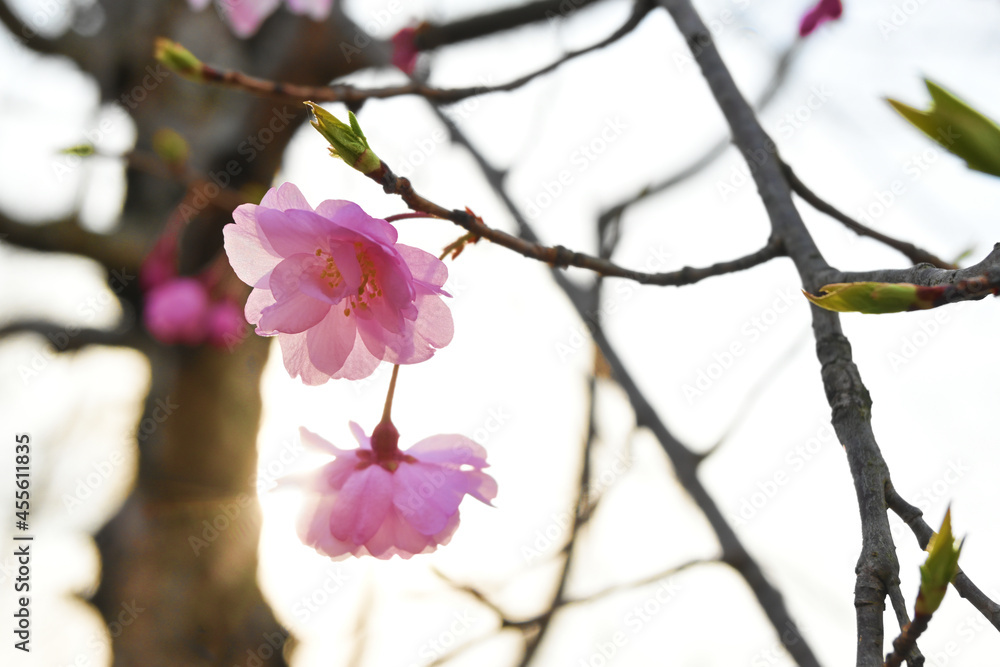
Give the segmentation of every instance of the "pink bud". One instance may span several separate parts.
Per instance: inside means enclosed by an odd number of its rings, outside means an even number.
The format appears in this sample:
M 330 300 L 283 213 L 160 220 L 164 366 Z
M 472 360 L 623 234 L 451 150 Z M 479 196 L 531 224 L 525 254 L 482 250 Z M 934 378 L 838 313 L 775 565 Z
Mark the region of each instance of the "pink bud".
M 393 46 L 393 51 L 391 59 L 393 65 L 405 73 L 410 75 L 414 71 L 419 53 L 415 45 L 414 40 L 416 31 L 415 28 L 410 27 L 399 30 L 391 39 Z
M 158 340 L 167 345 L 178 344 L 197 345 L 204 341 L 207 333 L 206 322 L 209 304 L 208 295 L 204 286 L 196 278 L 173 278 L 147 292 L 143 316 L 146 329 Z
M 806 37 L 822 24 L 830 20 L 835 20 L 841 16 L 843 9 L 841 0 L 819 0 L 819 2 L 807 11 L 801 20 L 799 28 L 799 33 L 801 37 Z

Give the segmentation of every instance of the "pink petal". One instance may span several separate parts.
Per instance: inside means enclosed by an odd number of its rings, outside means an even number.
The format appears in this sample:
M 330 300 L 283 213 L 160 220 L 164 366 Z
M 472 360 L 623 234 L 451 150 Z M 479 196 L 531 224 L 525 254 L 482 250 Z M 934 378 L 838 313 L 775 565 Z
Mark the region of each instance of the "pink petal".
M 314 255 L 316 250 L 327 244 L 325 240 L 328 235 L 329 227 L 328 221 L 311 211 L 293 210 L 282 211 L 261 206 L 257 211 L 257 221 L 264 235 L 277 253 L 283 257 L 299 254 Z
M 280 0 L 222 0 L 221 7 L 233 31 L 238 37 L 245 38 L 255 34 L 263 20 L 277 8 Z
M 398 236 L 397 230 L 390 224 L 384 220 L 371 217 L 356 203 L 344 200 L 327 200 L 320 203 L 316 209 L 316 213 L 334 222 L 345 229 L 348 229 L 380 245 L 391 246 L 396 243 Z
M 308 500 L 304 509 L 297 522 L 297 532 L 301 540 L 307 545 L 335 560 L 342 560 L 352 553 L 358 546 L 338 540 L 331 534 L 329 528 L 331 511 L 335 501 L 328 498 Z
M 257 328 L 266 333 L 283 333 L 292 334 L 301 333 L 311 329 L 326 317 L 330 310 L 330 305 L 297 291 L 290 296 L 262 310 L 261 315 Z
M 338 495 L 330 516 L 330 532 L 339 540 L 362 544 L 366 542 L 375 534 L 390 510 L 393 484 L 392 475 L 379 465 L 372 465 L 362 470 L 358 470 L 348 478 Z
M 402 519 L 423 535 L 434 535 L 445 527 L 450 516 L 457 512 L 460 503 L 464 495 L 464 483 L 460 483 L 461 489 L 457 489 L 450 478 L 455 474 L 454 470 L 445 470 L 438 466 L 419 463 L 402 463 L 395 472 L 393 503 Z
M 460 471 L 466 482 L 466 493 L 486 504 L 492 506 L 492 501 L 496 496 L 498 492 L 498 486 L 496 480 L 490 476 L 478 470 L 471 470 L 469 471 Z
M 437 543 L 433 536 L 422 535 L 394 511 L 390 511 L 386 519 L 380 527 L 378 532 L 365 542 L 369 552 L 377 558 L 388 559 L 397 554 L 403 559 L 407 559 L 416 554 L 432 552 L 436 549 Z
M 275 188 L 270 188 L 263 198 L 260 205 L 264 207 L 285 211 L 291 209 L 312 211 L 313 210 L 304 196 L 298 188 L 292 182 L 286 182 Z
M 311 362 L 317 369 L 330 376 L 338 372 L 343 366 L 355 345 L 356 335 L 353 317 L 345 317 L 338 308 L 330 308 L 325 316 L 307 332 L 308 355 Z
M 332 0 L 286 0 L 288 6 L 291 12 L 298 14 L 305 14 L 318 21 L 327 17 L 330 12 Z
M 291 378 L 301 377 L 304 383 L 311 386 L 323 384 L 329 380 L 330 376 L 316 368 L 310 359 L 306 333 L 298 334 L 278 334 L 284 365 Z
M 355 339 L 354 346 L 350 354 L 339 371 L 331 375 L 332 379 L 358 380 L 369 377 L 381 363 L 381 359 L 374 357 L 367 349 L 361 339 L 359 332 Z
M 443 292 L 438 289 L 444 285 L 448 277 L 448 270 L 446 265 L 435 256 L 420 249 L 397 243 L 396 249 L 408 267 L 414 280 L 422 283 L 428 288 L 439 293 Z
M 415 302 L 419 312 L 415 325 L 415 331 L 418 345 L 424 345 L 430 348 L 440 349 L 446 346 L 452 341 L 454 333 L 454 326 L 451 312 L 440 297 L 432 295 L 417 296 Z
M 265 247 L 256 233 L 256 227 L 248 228 L 244 225 L 239 223 L 235 225 L 226 225 L 223 229 L 225 251 L 236 274 L 244 283 L 254 286 L 258 286 L 262 279 L 281 261 L 281 257 L 268 251 L 270 244 Z
M 245 318 L 251 324 L 256 325 L 260 320 L 262 311 L 266 308 L 276 303 L 273 295 L 269 289 L 253 289 L 249 296 L 244 311 Z M 257 335 L 273 335 L 273 332 L 267 333 L 263 333 L 258 327 Z
M 361 449 L 371 449 L 370 438 L 365 432 L 363 428 L 358 423 L 351 421 L 349 423 L 349 427 L 353 435 L 358 442 Z
M 440 434 L 423 439 L 407 449 L 405 453 L 414 457 L 423 462 L 443 464 L 462 465 L 470 465 L 477 468 L 488 467 L 486 460 L 487 454 L 485 448 L 465 436 L 458 434 Z
M 350 455 L 353 450 L 345 450 L 337 447 L 325 439 L 304 427 L 299 427 L 300 438 L 303 444 L 307 446 L 338 457 Z

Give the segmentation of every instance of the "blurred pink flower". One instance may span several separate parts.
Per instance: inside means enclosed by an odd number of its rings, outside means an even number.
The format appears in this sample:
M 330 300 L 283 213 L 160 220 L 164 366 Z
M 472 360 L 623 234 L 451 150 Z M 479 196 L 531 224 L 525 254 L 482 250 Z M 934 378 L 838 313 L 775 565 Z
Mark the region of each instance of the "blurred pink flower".
M 197 345 L 204 341 L 206 334 L 206 317 L 209 306 L 209 299 L 206 289 L 198 279 L 183 277 L 170 279 L 146 293 L 143 315 L 145 327 L 158 340 L 167 345 L 178 344 Z
M 207 314 L 206 321 L 208 343 L 216 347 L 225 348 L 230 348 L 242 342 L 245 333 L 246 321 L 239 305 L 230 299 L 225 299 L 212 305 Z
M 452 340 L 453 325 L 450 311 L 440 297 L 448 272 L 442 261 L 421 250 L 396 243 L 397 231 L 388 222 L 370 217 L 355 203 L 338 200 L 325 200 L 314 211 L 294 184 L 287 183 L 266 193 L 260 205 L 244 204 L 233 212 L 235 223 L 224 227 L 225 249 L 238 277 L 254 288 L 248 299 L 244 313 L 259 335 L 278 335 L 287 372 L 313 386 L 333 378 L 360 379 L 369 376 L 382 360 L 406 365 L 424 361 Z
M 217 0 L 217 4 L 233 31 L 238 37 L 245 38 L 253 35 L 265 19 L 276 10 L 281 0 Z M 332 0 L 284 0 L 291 13 L 308 15 L 314 20 L 323 20 L 328 16 L 332 5 Z M 189 0 L 189 5 L 196 10 L 202 9 L 208 5 L 210 0 Z
M 391 59 L 393 65 L 402 71 L 407 74 L 412 74 L 415 68 L 419 52 L 415 45 L 414 39 L 416 32 L 415 28 L 408 27 L 400 30 L 392 36 L 391 40 L 393 47 Z
M 414 554 L 429 553 L 450 540 L 459 523 L 459 505 L 466 493 L 488 505 L 497 494 L 497 482 L 480 469 L 487 467 L 485 449 L 462 435 L 436 435 L 423 440 L 402 452 L 397 447 L 398 433 L 392 423 L 382 421 L 368 438 L 358 424 L 351 422 L 350 427 L 361 447 L 344 451 L 304 428 L 300 429 L 302 441 L 337 457 L 318 470 L 307 486 L 308 501 L 297 527 L 302 541 L 333 559 L 367 555 L 386 560 L 396 555 L 408 560 Z
M 799 28 L 799 36 L 805 37 L 812 33 L 814 30 L 827 21 L 836 19 L 841 16 L 843 9 L 841 0 L 820 0 L 817 4 L 807 11 L 801 20 Z
M 141 288 L 147 291 L 162 284 L 176 275 L 177 238 L 174 234 L 164 233 L 157 241 L 152 249 L 143 261 L 139 274 L 139 283 Z

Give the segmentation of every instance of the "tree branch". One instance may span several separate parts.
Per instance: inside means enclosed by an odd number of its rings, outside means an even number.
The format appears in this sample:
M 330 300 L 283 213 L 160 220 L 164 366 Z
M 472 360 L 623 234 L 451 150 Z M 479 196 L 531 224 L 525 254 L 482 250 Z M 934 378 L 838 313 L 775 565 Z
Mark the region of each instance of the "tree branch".
M 1000 271 L 1000 243 L 997 243 L 984 259 L 975 265 L 960 269 L 937 268 L 926 263 L 905 269 L 891 269 L 856 272 L 836 272 L 825 274 L 832 282 L 862 282 L 869 281 L 880 282 L 909 283 L 928 287 L 943 286 L 955 286 L 964 281 L 970 281 Z
M 837 314 L 812 306 L 813 327 L 824 386 L 831 409 L 834 428 L 846 451 L 859 505 L 862 528 L 862 548 L 856 568 L 855 604 L 858 634 L 857 667 L 876 667 L 882 664 L 884 602 L 888 587 L 898 582 L 898 564 L 887 515 L 884 488 L 890 474 L 871 430 L 871 398 L 852 359 L 850 343 L 842 332 Z M 727 120 L 737 147 L 757 167 L 751 169 L 760 196 L 770 219 L 773 234 L 782 239 L 806 289 L 814 293 L 832 271 L 815 244 L 794 206 L 791 190 L 780 165 L 775 144 L 762 128 L 752 109 L 740 92 L 714 44 L 711 34 L 688 0 L 661 0 L 688 44 L 718 105 Z
M 27 320 L 13 322 L 0 327 L 0 340 L 21 333 L 32 333 L 45 337 L 57 353 L 77 351 L 90 346 L 126 347 L 143 351 L 146 347 L 148 340 L 135 326 L 123 325 L 113 330 L 82 328 L 71 325 L 62 325 L 42 320 Z
M 414 38 L 415 46 L 421 51 L 433 50 L 439 47 L 479 38 L 534 23 L 567 16 L 578 9 L 595 4 L 601 0 L 572 0 L 571 4 L 564 0 L 537 0 L 529 3 L 482 14 L 440 25 L 426 24 L 420 28 Z
M 366 89 L 344 84 L 337 84 L 329 86 L 310 86 L 269 80 L 252 76 L 236 70 L 224 70 L 203 64 L 199 74 L 201 82 L 237 89 L 254 95 L 294 101 L 339 102 L 351 105 L 357 105 L 369 99 L 381 99 L 409 95 L 417 95 L 438 103 L 454 103 L 470 97 L 515 90 L 535 79 L 553 71 L 571 60 L 608 46 L 629 34 L 649 12 L 651 8 L 646 0 L 636 0 L 634 11 L 623 25 L 607 38 L 590 46 L 569 53 L 546 66 L 501 85 L 452 88 L 436 88 L 415 80 L 403 85 Z
M 685 267 L 677 271 L 654 273 L 643 272 L 622 267 L 606 259 L 570 250 L 562 246 L 543 246 L 534 234 L 526 235 L 523 223 L 518 236 L 490 227 L 469 210 L 449 210 L 417 194 L 408 178 L 396 176 L 388 165 L 382 162 L 382 168 L 368 175 L 381 184 L 386 193 L 399 195 L 411 209 L 453 222 L 477 237 L 485 238 L 529 258 L 545 262 L 554 268 L 576 267 L 590 270 L 604 277 L 616 277 L 630 279 L 642 284 L 665 286 L 678 286 L 692 284 L 706 278 L 748 269 L 785 254 L 780 241 L 772 237 L 763 248 L 742 257 L 703 268 Z M 494 172 L 490 178 L 498 183 L 503 180 L 502 174 Z M 455 126 L 446 120 L 454 138 Z
M 767 579 L 760 567 L 746 549 L 698 477 L 697 468 L 702 459 L 672 435 L 627 370 L 600 326 L 595 323 L 595 313 L 590 309 L 587 294 L 568 280 L 565 274 L 553 267 L 551 274 L 555 282 L 566 294 L 582 319 L 590 328 L 594 340 L 610 366 L 614 378 L 626 393 L 636 416 L 637 426 L 650 428 L 675 469 L 677 480 L 702 511 L 719 541 L 722 551 L 721 560 L 735 569 L 749 586 L 782 642 L 798 664 L 804 667 L 818 667 L 819 663 L 788 611 L 781 594 Z M 519 236 L 531 243 L 537 243 L 537 236 L 507 192 L 500 172 L 490 165 L 451 121 L 434 107 L 442 121 L 447 125 L 456 141 L 467 147 L 488 181 L 518 224 Z
M 898 584 L 896 585 L 891 585 L 888 592 L 890 600 L 902 634 L 905 634 L 908 627 L 910 627 L 910 619 L 906 607 L 905 599 Z M 925 660 L 916 643 L 916 636 L 911 646 L 907 647 L 905 657 L 908 667 L 923 667 Z
M 861 223 L 854 220 L 818 196 L 802 182 L 787 163 L 782 162 L 781 166 L 788 181 L 794 192 L 816 209 L 839 221 L 857 234 L 875 239 L 901 252 L 915 264 L 927 263 L 943 269 L 953 269 L 957 268 L 954 264 L 944 261 L 933 254 L 910 243 L 890 237 Z
M 31 250 L 75 254 L 94 260 L 109 270 L 135 271 L 142 261 L 140 241 L 123 237 L 120 233 L 108 235 L 91 232 L 83 228 L 75 215 L 53 222 L 38 224 L 28 224 L 15 221 L 0 212 L 0 241 Z

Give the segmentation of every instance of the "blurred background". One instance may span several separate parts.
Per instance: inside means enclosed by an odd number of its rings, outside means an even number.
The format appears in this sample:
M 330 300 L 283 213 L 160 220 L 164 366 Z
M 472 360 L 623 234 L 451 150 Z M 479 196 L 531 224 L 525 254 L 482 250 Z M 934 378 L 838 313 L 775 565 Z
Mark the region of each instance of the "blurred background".
M 350 199 L 378 218 L 405 211 L 402 202 L 330 157 L 297 104 L 191 83 L 156 66 L 152 42 L 158 35 L 177 39 L 207 63 L 269 78 L 318 85 L 334 80 L 371 88 L 407 81 L 390 63 L 392 34 L 419 21 L 445 27 L 510 5 L 486 1 L 340 2 L 321 24 L 279 8 L 249 40 L 238 40 L 213 8 L 195 13 L 182 1 L 5 0 L 0 40 L 0 420 L 12 471 L 14 432 L 32 437 L 32 653 L 27 657 L 4 641 L 4 664 L 99 665 L 120 665 L 517 665 L 794 665 L 746 584 L 730 567 L 710 562 L 718 557 L 718 542 L 650 432 L 638 428 L 624 392 L 603 372 L 586 328 L 544 266 L 483 241 L 448 263 L 456 339 L 427 363 L 401 369 L 393 413 L 404 447 L 435 433 L 463 433 L 485 446 L 500 489 L 494 508 L 466 502 L 455 538 L 438 552 L 406 561 L 328 560 L 300 543 L 293 527 L 301 498 L 275 481 L 325 462 L 298 444 L 302 425 L 340 446 L 352 446 L 349 420 L 370 431 L 380 416 L 391 369 L 384 365 L 369 380 L 307 387 L 285 373 L 278 349 L 253 334 L 222 348 L 160 345 L 142 328 L 138 266 L 183 204 L 194 211 L 181 239 L 180 272 L 194 274 L 216 263 L 232 207 L 283 181 L 296 183 L 314 206 L 326 199 Z M 854 569 L 860 547 L 857 501 L 842 449 L 833 433 L 796 272 L 781 257 L 760 267 L 677 289 L 606 280 L 599 315 L 620 356 L 673 434 L 696 452 L 716 447 L 699 475 L 787 605 L 822 665 L 851 664 L 855 652 Z M 758 113 L 784 158 L 816 193 L 874 228 L 969 265 L 983 258 L 997 240 L 1000 183 L 965 166 L 906 124 L 883 100 L 887 95 L 924 109 L 928 77 L 994 118 L 1000 117 L 999 5 L 991 2 L 846 2 L 843 17 L 800 41 L 796 29 L 808 2 L 718 0 L 697 3 L 742 91 L 752 101 L 777 86 Z M 546 242 L 596 254 L 598 215 L 703 160 L 729 134 L 690 53 L 664 11 L 654 9 L 630 34 L 512 92 L 470 98 L 441 109 L 505 177 L 509 196 Z M 995 600 L 1000 596 L 1000 524 L 994 511 L 1000 454 L 991 412 L 998 400 L 997 312 L 991 299 L 925 312 L 841 318 L 874 403 L 873 426 L 898 491 L 936 527 L 950 503 L 965 572 Z M 730 147 L 689 178 L 627 208 L 614 258 L 621 265 L 656 271 L 702 266 L 748 254 L 765 244 L 770 227 L 742 157 Z M 469 207 L 492 226 L 514 231 L 512 215 L 425 100 L 412 96 L 369 101 L 355 111 L 375 151 L 423 195 L 448 208 Z M 419 57 L 418 72 L 440 87 L 499 85 L 605 38 L 629 19 L 631 1 L 567 2 L 546 20 L 443 44 Z M 1000 649 L 998 634 L 952 590 L 919 644 L 930 666 L 992 664 Z M 828 262 L 845 271 L 906 266 L 907 258 L 802 205 L 800 209 Z M 592 405 L 588 495 L 601 500 L 575 535 L 564 598 L 581 600 L 548 615 L 571 534 Z M 437 254 L 462 231 L 444 220 L 397 222 L 401 241 Z M 904 593 L 911 610 L 923 557 L 909 529 L 892 515 Z M 191 146 L 184 172 L 165 167 L 152 156 L 153 135 L 168 126 Z M 0 529 L 0 598 L 5 616 L 13 609 L 13 518 Z M 197 204 L 211 175 L 235 158 L 241 167 L 225 195 Z M 99 154 L 81 159 L 61 150 L 91 143 Z M 14 474 L 3 474 L 0 496 L 12 496 Z M 570 270 L 577 285 L 593 282 L 586 271 Z

